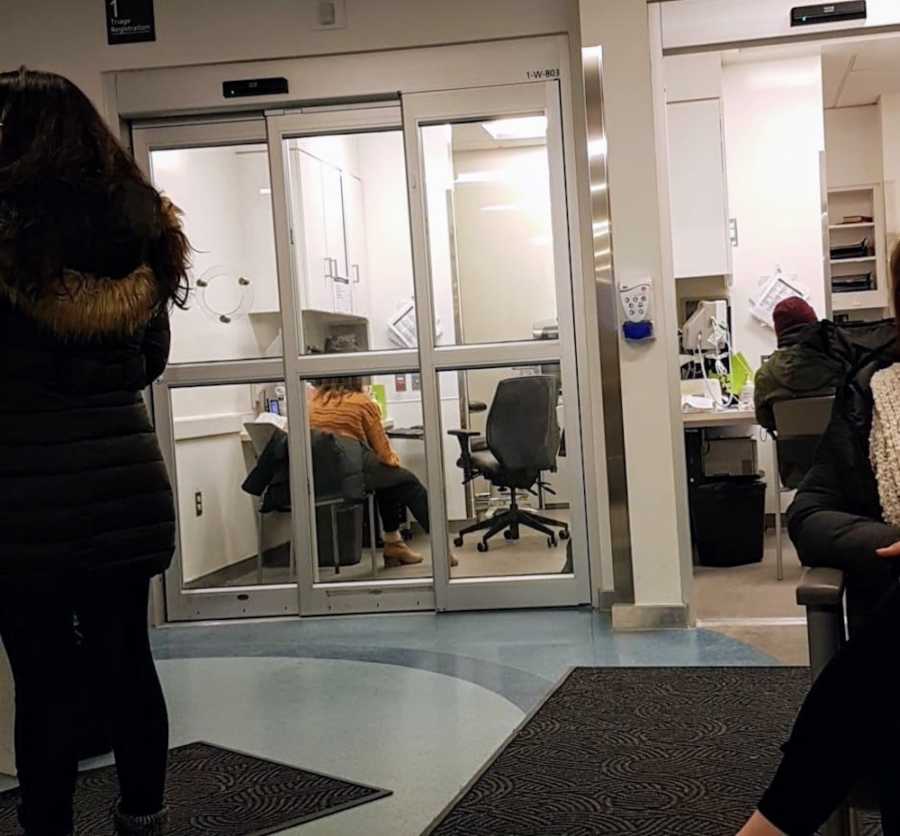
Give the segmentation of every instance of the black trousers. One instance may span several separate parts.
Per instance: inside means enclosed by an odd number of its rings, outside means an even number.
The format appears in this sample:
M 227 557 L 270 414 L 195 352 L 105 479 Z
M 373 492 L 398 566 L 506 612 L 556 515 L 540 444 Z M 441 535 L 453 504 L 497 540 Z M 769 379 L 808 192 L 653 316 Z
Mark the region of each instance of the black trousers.
M 0 581 L 0 636 L 10 661 L 16 690 L 16 762 L 22 794 L 21 819 L 28 836 L 62 836 L 73 831 L 72 801 L 77 771 L 77 747 L 74 733 L 80 684 L 91 682 L 98 712 L 105 720 L 116 758 L 123 812 L 136 816 L 157 813 L 163 805 L 168 743 L 168 720 L 165 702 L 151 652 L 147 623 L 149 579 L 100 579 L 80 576 L 37 581 Z M 73 619 L 76 615 L 84 641 L 84 653 L 75 656 Z M 75 657 L 85 666 L 77 668 Z
M 375 492 L 384 532 L 396 532 L 403 520 L 403 510 L 407 508 L 425 532 L 430 532 L 430 527 L 427 490 L 413 473 L 401 467 L 390 467 L 380 462 L 373 455 L 366 459 L 364 466 L 366 488 Z
M 761 814 L 789 836 L 807 836 L 814 833 L 841 804 L 861 778 L 875 781 L 881 792 L 884 836 L 900 835 L 900 696 L 898 692 L 897 655 L 900 651 L 900 588 L 896 584 L 868 623 L 831 662 L 813 686 L 803 706 L 784 750 L 783 762 L 759 806 Z

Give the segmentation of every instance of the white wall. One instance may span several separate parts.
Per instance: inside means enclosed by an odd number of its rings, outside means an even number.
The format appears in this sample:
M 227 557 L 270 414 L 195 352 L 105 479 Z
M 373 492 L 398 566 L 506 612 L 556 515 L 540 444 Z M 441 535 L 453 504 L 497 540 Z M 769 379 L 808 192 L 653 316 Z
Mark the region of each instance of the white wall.
M 336 53 L 471 41 L 567 31 L 567 3 L 553 0 L 459 0 L 450 5 L 440 0 L 346 0 L 348 27 L 340 31 L 317 31 L 312 28 L 318 0 L 167 0 L 155 0 L 157 42 L 111 47 L 107 45 L 102 4 L 91 0 L 48 0 L 40 4 L 15 4 L 15 10 L 4 10 L 0 38 L 0 55 L 6 68 L 24 64 L 65 73 L 99 104 L 104 96 L 100 72 L 111 70 Z
M 581 46 L 602 46 L 612 222 L 612 241 L 616 282 L 628 282 L 651 277 L 656 289 L 656 342 L 640 345 L 620 344 L 632 556 L 636 606 L 640 608 L 662 606 L 677 611 L 690 599 L 691 561 L 678 367 L 675 285 L 672 269 L 665 147 L 665 106 L 661 51 L 657 45 L 652 52 L 647 5 L 630 0 L 580 1 Z M 662 155 L 662 171 L 658 170 L 658 150 Z
M 882 124 L 883 158 L 886 212 L 886 228 L 888 252 L 892 251 L 900 239 L 900 94 L 883 95 L 881 102 Z
M 749 299 L 757 293 L 761 276 L 772 275 L 779 264 L 787 275 L 795 274 L 810 294 L 810 302 L 820 316 L 826 314 L 826 283 L 824 274 L 821 205 L 820 151 L 824 150 L 824 123 L 820 56 L 811 56 L 797 59 L 726 65 L 723 76 L 728 187 L 732 217 L 738 219 L 739 245 L 733 252 L 733 281 L 731 297 L 734 348 L 743 352 L 753 369 L 759 368 L 761 357 L 772 352 L 776 344 L 774 331 L 751 318 Z
M 841 22 L 815 26 L 791 27 L 791 8 L 805 4 L 794 0 L 753 0 L 747 3 L 736 0 L 679 0 L 662 4 L 663 40 L 665 49 L 682 48 L 700 45 L 741 42 L 764 39 L 787 38 L 840 31 L 857 31 L 872 27 L 900 24 L 900 10 L 895 0 L 868 0 L 868 16 L 866 20 Z
M 880 184 L 883 180 L 881 110 L 879 104 L 866 106 L 826 109 L 825 114 L 825 142 L 827 158 L 827 184 L 829 189 L 866 184 Z
M 242 175 L 239 157 L 234 148 L 204 148 L 198 149 L 154 151 L 152 155 L 153 183 L 169 196 L 182 211 L 185 230 L 192 245 L 191 285 L 203 275 L 222 275 L 220 279 L 212 279 L 206 293 L 210 306 L 216 311 L 230 311 L 240 304 L 241 294 L 236 279 L 245 272 L 255 274 L 257 270 L 247 263 L 245 241 L 245 207 L 248 200 L 256 200 L 258 196 L 244 195 L 241 188 L 249 183 Z M 171 362 L 194 362 L 248 359 L 280 354 L 280 341 L 270 323 L 246 316 L 238 316 L 226 325 L 203 310 L 198 296 L 193 295 L 188 311 L 177 310 L 173 313 Z
M 503 148 L 454 152 L 453 159 L 456 181 L 454 196 L 457 263 L 462 329 L 466 343 L 493 342 L 531 339 L 534 323 L 540 320 L 556 319 L 557 313 L 548 159 L 546 145 L 518 148 Z M 465 181 L 465 175 L 484 175 L 483 181 Z
M 370 347 L 374 349 L 391 349 L 397 347 L 390 341 L 386 325 L 400 303 L 412 299 L 414 292 L 408 201 L 402 131 L 372 133 L 361 137 L 358 143 L 359 163 L 363 188 L 370 289 Z
M 762 358 L 776 349 L 775 331 L 752 318 L 750 300 L 758 292 L 761 277 L 772 275 L 779 264 L 787 275 L 796 274 L 820 318 L 827 314 L 821 211 L 822 189 L 820 155 L 825 146 L 821 62 L 818 55 L 794 59 L 726 65 L 723 74 L 725 127 L 730 215 L 738 222 L 739 246 L 733 249 L 733 282 L 730 293 L 734 350 L 742 352 L 754 370 L 760 367 Z M 758 445 L 758 464 L 767 474 L 767 511 L 774 513 L 779 503 L 775 479 L 768 476 L 773 470 L 771 440 L 761 439 Z

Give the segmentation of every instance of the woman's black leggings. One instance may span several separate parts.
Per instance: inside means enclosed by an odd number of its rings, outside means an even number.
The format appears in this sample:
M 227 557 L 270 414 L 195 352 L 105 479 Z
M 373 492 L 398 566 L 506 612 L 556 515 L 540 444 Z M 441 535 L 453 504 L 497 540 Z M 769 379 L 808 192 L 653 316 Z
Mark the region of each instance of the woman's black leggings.
M 804 703 L 784 752 L 784 757 L 776 776 L 759 805 L 760 812 L 775 826 L 790 836 L 807 836 L 814 833 L 842 803 L 861 778 L 872 780 L 880 787 L 884 836 L 900 835 L 900 697 L 897 656 L 900 651 L 900 588 L 896 584 L 868 625 L 857 634 L 820 675 Z
M 81 692 L 87 683 L 91 696 L 88 707 L 104 719 L 115 754 L 124 813 L 149 816 L 163 807 L 168 741 L 168 717 L 149 642 L 148 627 L 149 579 L 120 579 L 77 576 L 52 580 L 0 581 L 0 634 L 13 671 L 16 694 L 16 762 L 22 794 L 21 817 L 28 836 L 62 836 L 73 831 L 72 805 L 78 758 L 76 735 Z M 83 652 L 75 653 L 74 616 L 84 640 Z
M 368 461 L 365 466 L 366 487 L 375 492 L 383 527 L 386 532 L 396 532 L 403 520 L 404 509 L 408 509 L 415 519 L 426 533 L 430 531 L 430 524 L 427 491 L 415 474 L 401 467 L 392 467 L 376 461 Z

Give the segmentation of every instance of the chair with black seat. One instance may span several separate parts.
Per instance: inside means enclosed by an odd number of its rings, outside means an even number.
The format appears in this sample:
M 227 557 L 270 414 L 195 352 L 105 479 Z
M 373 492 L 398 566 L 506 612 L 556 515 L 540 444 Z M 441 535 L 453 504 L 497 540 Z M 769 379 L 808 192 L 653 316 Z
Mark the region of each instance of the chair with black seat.
M 453 541 L 458 548 L 463 545 L 465 535 L 478 531 L 485 531 L 477 547 L 480 552 L 487 552 L 489 540 L 502 531 L 507 540 L 519 540 L 521 525 L 547 535 L 549 547 L 557 546 L 557 530 L 561 539 L 569 539 L 569 524 L 536 514 L 519 506 L 518 494 L 522 491 L 532 492 L 542 473 L 555 468 L 560 444 L 560 431 L 556 412 L 559 392 L 559 381 L 549 374 L 505 379 L 499 382 L 488 416 L 485 437 L 487 450 L 472 451 L 471 441 L 481 434 L 471 430 L 452 430 L 448 433 L 458 438 L 461 448 L 461 456 L 458 462 L 464 473 L 464 485 L 481 476 L 499 488 L 508 489 L 510 498 L 509 508 L 463 529 Z

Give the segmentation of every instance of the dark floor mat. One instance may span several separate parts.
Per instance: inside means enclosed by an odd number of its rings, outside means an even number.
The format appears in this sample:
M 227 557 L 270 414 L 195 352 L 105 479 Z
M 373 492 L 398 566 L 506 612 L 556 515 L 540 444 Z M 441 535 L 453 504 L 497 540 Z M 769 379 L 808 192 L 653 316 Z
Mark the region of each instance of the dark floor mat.
M 172 814 L 167 836 L 267 836 L 315 819 L 388 796 L 390 792 L 258 758 L 205 743 L 194 743 L 171 750 L 170 754 L 167 799 Z M 115 767 L 103 767 L 80 774 L 76 795 L 77 836 L 95 836 L 111 832 L 111 810 L 119 793 Z M 16 807 L 19 796 L 18 789 L 0 794 L 0 835 L 16 834 Z
M 578 668 L 570 673 L 427 832 L 436 836 L 626 836 L 733 836 L 753 810 L 780 761 L 780 747 L 809 688 L 809 671 L 801 668 Z M 868 825 L 865 836 L 880 833 L 880 827 Z

